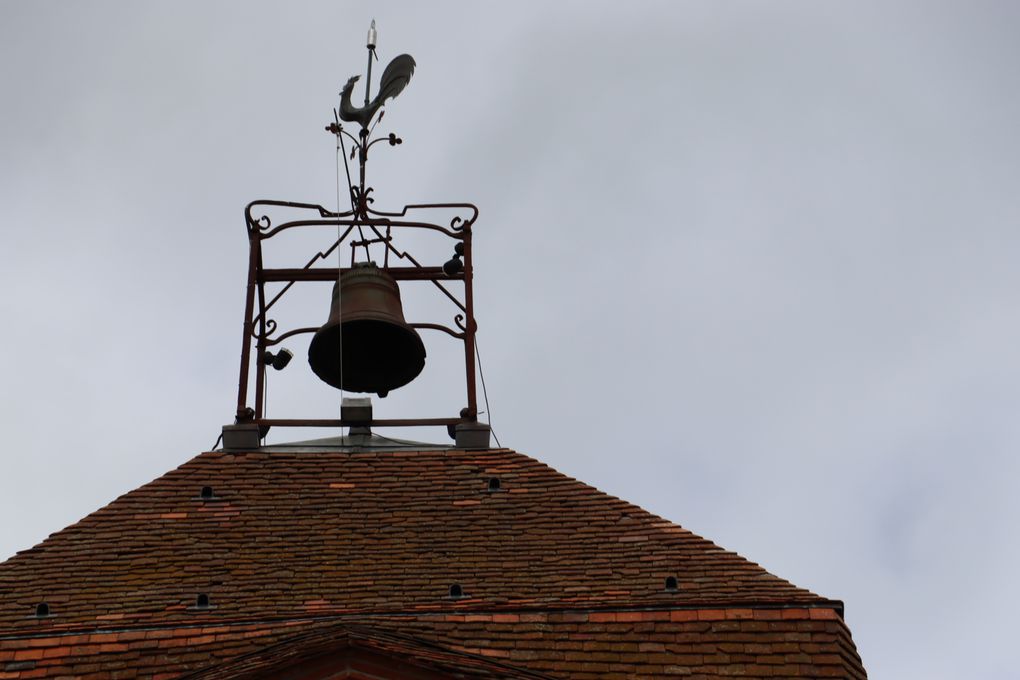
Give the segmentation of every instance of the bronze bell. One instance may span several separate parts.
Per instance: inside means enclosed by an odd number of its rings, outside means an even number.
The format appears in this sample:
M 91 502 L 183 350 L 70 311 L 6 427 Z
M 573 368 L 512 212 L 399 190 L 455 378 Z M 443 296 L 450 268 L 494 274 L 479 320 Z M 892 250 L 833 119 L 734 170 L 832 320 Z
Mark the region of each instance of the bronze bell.
M 408 384 L 423 371 L 426 353 L 423 343 L 417 332 L 406 323 L 403 314 L 398 285 L 392 277 L 373 263 L 360 263 L 341 275 L 340 281 L 333 286 L 331 310 L 327 321 L 314 335 L 309 346 L 308 360 L 313 372 L 327 384 L 347 391 L 376 393 L 383 397 L 391 390 Z M 342 373 L 339 360 L 342 351 Z

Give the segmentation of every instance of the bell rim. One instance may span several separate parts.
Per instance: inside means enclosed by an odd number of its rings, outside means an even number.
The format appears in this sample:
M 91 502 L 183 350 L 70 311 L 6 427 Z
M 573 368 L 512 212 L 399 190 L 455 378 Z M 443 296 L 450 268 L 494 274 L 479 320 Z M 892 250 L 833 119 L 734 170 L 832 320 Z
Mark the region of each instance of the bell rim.
M 364 393 L 375 393 L 388 392 L 407 385 L 418 377 L 424 369 L 427 357 L 427 351 L 419 333 L 409 325 L 393 323 L 391 317 L 373 318 L 363 316 L 357 319 L 351 319 L 328 327 L 320 328 L 314 335 L 308 347 L 308 362 L 314 374 L 321 380 L 332 387 L 345 391 Z M 328 349 L 322 349 L 324 343 L 332 343 L 332 339 L 326 339 L 328 335 L 341 334 L 341 342 L 336 345 L 338 349 L 343 348 L 342 339 L 344 326 L 352 327 L 366 323 L 380 324 L 393 331 L 399 331 L 400 336 L 409 342 L 405 346 L 405 351 L 399 355 L 412 360 L 406 364 L 411 369 L 400 374 L 398 378 L 388 380 L 380 379 L 377 383 L 369 385 L 363 380 L 358 379 L 358 371 L 354 370 L 348 373 L 345 380 L 337 379 L 332 376 L 342 374 L 329 370 L 341 362 L 334 363 L 324 358 L 316 362 L 316 355 L 328 356 Z M 343 365 L 355 364 L 348 359 Z M 319 362 L 326 365 L 318 367 Z M 352 379 L 356 380 L 355 384 L 351 384 Z

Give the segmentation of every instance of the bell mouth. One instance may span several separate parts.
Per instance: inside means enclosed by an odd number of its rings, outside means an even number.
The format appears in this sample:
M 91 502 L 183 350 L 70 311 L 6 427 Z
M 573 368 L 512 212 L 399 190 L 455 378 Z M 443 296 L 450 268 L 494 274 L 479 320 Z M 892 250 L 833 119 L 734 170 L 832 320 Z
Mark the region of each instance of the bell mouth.
M 362 318 L 343 322 L 339 325 L 324 328 L 315 334 L 309 346 L 308 359 L 313 372 L 326 383 L 344 391 L 382 394 L 405 385 L 415 379 L 424 368 L 426 353 L 423 342 L 413 329 L 386 321 Z

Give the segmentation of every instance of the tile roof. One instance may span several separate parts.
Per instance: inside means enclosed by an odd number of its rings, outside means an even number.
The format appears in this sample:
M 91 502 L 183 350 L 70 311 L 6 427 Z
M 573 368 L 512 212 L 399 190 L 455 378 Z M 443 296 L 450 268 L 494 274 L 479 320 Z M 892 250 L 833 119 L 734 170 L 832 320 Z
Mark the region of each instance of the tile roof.
M 206 680 L 217 678 L 269 677 L 287 657 L 284 651 L 291 642 L 303 649 L 305 632 L 325 631 L 327 635 L 340 635 L 347 624 L 382 631 L 399 631 L 402 636 L 445 648 L 449 653 L 488 658 L 505 665 L 499 670 L 528 669 L 507 677 L 532 677 L 541 673 L 556 678 L 657 678 L 674 676 L 767 678 L 834 677 L 860 680 L 866 677 L 845 625 L 831 609 L 715 609 L 705 610 L 586 612 L 535 612 L 516 614 L 423 614 L 399 617 L 367 616 L 328 620 L 304 619 L 207 625 L 200 627 L 126 627 L 18 637 L 0 636 L 0 678 L 75 677 L 97 680 L 116 678 L 179 678 L 191 672 Z M 462 660 L 459 671 L 474 668 Z M 448 668 L 457 666 L 444 656 Z
M 315 625 L 365 625 L 469 654 L 496 658 L 557 677 L 587 677 L 585 664 L 627 667 L 630 675 L 660 676 L 666 667 L 721 665 L 827 668 L 864 675 L 840 615 L 841 604 L 810 593 L 676 525 L 568 477 L 531 458 L 509 450 L 350 451 L 295 447 L 244 453 L 206 452 L 0 565 L 0 678 L 68 674 L 103 673 L 103 659 L 140 678 L 199 669 L 263 649 Z M 51 606 L 51 618 L 32 616 L 40 601 Z M 208 594 L 211 608 L 195 608 L 198 593 Z M 183 655 L 167 642 L 184 639 L 190 651 Z M 450 585 L 461 584 L 466 597 L 450 598 Z M 676 593 L 664 589 L 666 576 L 677 577 Z M 214 498 L 202 500 L 201 488 L 211 487 Z M 492 477 L 500 480 L 499 491 L 488 490 Z

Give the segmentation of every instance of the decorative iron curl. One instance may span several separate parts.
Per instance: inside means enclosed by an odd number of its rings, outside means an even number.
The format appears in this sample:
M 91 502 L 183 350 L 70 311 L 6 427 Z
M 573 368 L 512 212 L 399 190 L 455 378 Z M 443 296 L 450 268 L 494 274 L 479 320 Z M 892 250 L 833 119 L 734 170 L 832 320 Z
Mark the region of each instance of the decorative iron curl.
M 457 314 L 454 318 L 455 325 L 463 331 L 467 333 L 467 327 L 463 324 L 464 318 L 464 314 Z
M 277 338 L 273 339 L 263 338 L 263 340 L 265 347 L 271 347 L 277 345 L 290 337 L 301 334 L 314 333 L 321 329 L 318 327 L 304 327 L 302 328 L 294 329 L 286 332 Z
M 466 334 L 462 333 L 459 333 L 450 328 L 439 324 L 423 323 L 413 323 L 408 325 L 415 329 L 428 329 L 441 331 L 457 339 L 463 340 Z
M 394 146 L 402 144 L 403 140 L 394 133 L 390 132 L 387 137 L 379 137 L 371 141 L 366 148 L 366 152 L 377 143 L 382 142 L 388 142 L 390 146 Z
M 467 220 L 464 220 L 460 215 L 453 218 L 450 223 L 450 229 L 459 233 L 469 229 L 477 217 L 477 211 L 474 216 Z
M 266 319 L 265 330 L 263 337 L 268 338 L 276 332 L 277 328 L 277 322 L 273 319 Z
M 350 189 L 352 197 L 356 202 L 361 202 L 362 194 L 359 186 L 351 186 Z M 375 199 L 369 195 L 374 191 L 373 187 L 367 187 L 364 192 L 363 199 L 367 205 L 375 202 Z
M 272 223 L 270 219 L 267 215 L 262 215 L 261 217 L 257 218 L 254 222 L 260 231 L 264 232 L 268 231 L 271 227 Z

